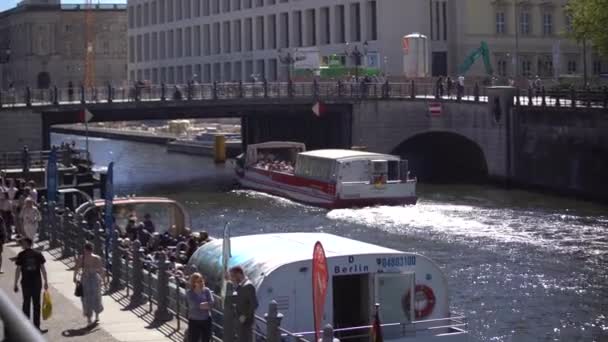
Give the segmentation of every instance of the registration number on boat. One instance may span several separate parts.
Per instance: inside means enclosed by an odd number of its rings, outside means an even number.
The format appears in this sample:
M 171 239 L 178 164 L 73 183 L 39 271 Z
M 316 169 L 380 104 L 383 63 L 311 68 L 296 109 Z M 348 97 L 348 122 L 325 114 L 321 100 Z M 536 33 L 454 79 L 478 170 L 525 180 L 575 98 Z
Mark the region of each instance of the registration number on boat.
M 391 267 L 408 266 L 412 266 L 416 265 L 416 256 L 410 255 L 410 256 L 388 257 L 377 258 L 377 264 L 383 267 Z

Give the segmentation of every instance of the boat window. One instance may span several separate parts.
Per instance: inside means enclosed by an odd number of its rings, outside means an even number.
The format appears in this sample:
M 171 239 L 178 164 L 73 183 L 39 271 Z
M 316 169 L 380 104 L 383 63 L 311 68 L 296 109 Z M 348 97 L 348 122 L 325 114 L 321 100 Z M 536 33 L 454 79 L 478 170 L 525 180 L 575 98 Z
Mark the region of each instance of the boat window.
M 397 181 L 401 179 L 400 177 L 399 166 L 399 161 L 395 160 L 390 160 L 392 161 L 388 161 L 388 181 Z
M 316 158 L 307 156 L 298 156 L 297 166 L 295 171 L 296 175 L 304 177 L 317 179 L 324 180 L 329 180 L 335 178 L 334 169 L 335 161 L 331 159 Z

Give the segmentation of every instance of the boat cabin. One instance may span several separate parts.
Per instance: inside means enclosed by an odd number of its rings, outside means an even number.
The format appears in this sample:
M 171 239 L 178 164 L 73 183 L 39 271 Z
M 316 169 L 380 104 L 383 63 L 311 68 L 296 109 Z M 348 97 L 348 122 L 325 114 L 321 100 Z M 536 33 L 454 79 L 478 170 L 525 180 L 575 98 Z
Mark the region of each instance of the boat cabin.
M 179 203 L 171 199 L 160 197 L 127 197 L 123 198 L 114 198 L 112 208 L 114 217 L 117 225 L 123 234 L 126 228 L 129 218 L 135 217 L 138 222 L 143 220 L 145 214 L 149 214 L 157 232 L 162 233 L 170 231 L 171 235 L 176 236 L 185 233 L 187 227 L 191 227 L 190 218 L 184 207 Z M 87 202 L 76 209 L 76 213 L 82 214 L 91 227 L 97 221 L 103 222 L 105 206 L 105 200 L 101 199 L 93 202 Z
M 306 150 L 305 144 L 296 142 L 271 141 L 262 143 L 248 145 L 246 153 L 242 162 L 244 167 L 253 167 L 268 170 L 273 169 L 273 166 L 281 163 L 291 166 L 291 173 L 293 173 L 293 167 L 296 161 L 298 154 Z M 283 170 L 288 172 L 288 170 Z
M 314 331 L 312 299 L 312 258 L 314 245 L 318 240 L 324 245 L 328 268 L 328 285 L 322 325 L 330 324 L 336 329 L 371 325 L 375 302 L 380 304 L 379 311 L 382 324 L 401 323 L 406 325 L 387 326 L 383 328 L 384 339 L 393 340 L 416 336 L 415 341 L 433 341 L 438 334 L 466 334 L 463 330 L 451 326 L 446 276 L 434 262 L 422 255 L 404 252 L 325 233 L 279 233 L 232 237 L 230 243 L 232 256 L 228 263 L 229 267 L 240 265 L 256 288 L 259 304 L 256 314 L 263 316 L 270 301 L 276 300 L 279 310 L 284 316 L 281 326 L 294 333 Z M 216 239 L 200 247 L 190 259 L 189 264 L 197 268 L 206 278 L 209 287 L 219 293 L 223 277 L 223 262 L 222 239 Z M 369 333 L 368 329 L 338 332 L 336 337 L 341 339 Z M 310 340 L 311 336 L 303 336 Z

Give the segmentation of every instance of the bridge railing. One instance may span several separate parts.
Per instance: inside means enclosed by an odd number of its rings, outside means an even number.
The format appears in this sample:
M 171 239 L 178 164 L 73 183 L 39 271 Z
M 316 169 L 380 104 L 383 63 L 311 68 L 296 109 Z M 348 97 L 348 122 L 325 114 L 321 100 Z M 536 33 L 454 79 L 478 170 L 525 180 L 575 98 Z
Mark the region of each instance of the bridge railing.
M 272 98 L 277 99 L 304 99 L 308 100 L 325 99 L 346 99 L 357 100 L 390 99 L 413 100 L 420 99 L 450 101 L 487 102 L 487 88 L 476 83 L 463 86 L 454 85 L 451 89 L 440 87 L 435 83 L 428 81 L 413 81 L 397 83 L 349 82 L 345 81 L 329 82 L 243 82 L 168 84 L 138 84 L 127 87 L 118 87 L 108 86 L 91 88 L 77 87 L 38 89 L 25 88 L 0 90 L 0 109 L 6 107 L 54 106 L 119 102 L 174 101 L 219 101 L 223 100 Z M 537 106 L 599 107 L 608 108 L 608 87 L 592 89 L 550 90 L 517 89 L 518 95 L 514 101 L 524 105 Z

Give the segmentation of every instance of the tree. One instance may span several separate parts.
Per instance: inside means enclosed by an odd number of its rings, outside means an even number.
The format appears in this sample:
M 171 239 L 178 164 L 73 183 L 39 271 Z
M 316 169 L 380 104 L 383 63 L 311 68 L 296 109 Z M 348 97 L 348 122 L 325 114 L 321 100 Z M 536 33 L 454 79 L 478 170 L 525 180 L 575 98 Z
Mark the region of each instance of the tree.
M 572 37 L 580 41 L 589 40 L 599 53 L 604 56 L 608 56 L 608 25 L 608 0 L 570 0 L 567 6 L 567 10 L 572 20 Z

